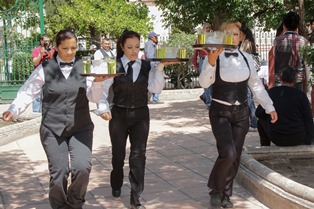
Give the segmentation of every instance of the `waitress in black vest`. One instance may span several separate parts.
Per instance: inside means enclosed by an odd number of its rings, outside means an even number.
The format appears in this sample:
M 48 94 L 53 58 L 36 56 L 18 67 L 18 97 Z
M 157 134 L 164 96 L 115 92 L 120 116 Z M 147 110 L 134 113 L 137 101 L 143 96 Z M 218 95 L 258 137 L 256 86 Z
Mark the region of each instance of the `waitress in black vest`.
M 91 120 L 89 110 L 89 101 L 97 102 L 102 94 L 104 78 L 82 77 L 82 60 L 76 58 L 77 44 L 77 39 L 74 33 L 68 30 L 62 30 L 56 36 L 56 51 L 54 59 L 52 59 L 39 65 L 32 73 L 26 82 L 20 89 L 15 99 L 7 111 L 3 113 L 3 120 L 8 121 L 18 117 L 39 94 L 43 93 L 42 118 L 40 133 L 41 142 L 48 159 L 50 179 L 49 190 L 49 198 L 50 204 L 53 209 L 81 209 L 85 201 L 85 196 L 87 189 L 91 167 L 93 133 L 94 125 Z M 68 178 L 71 174 L 71 179 L 68 187 Z
M 251 89 L 259 104 L 261 104 L 272 119 L 272 123 L 276 122 L 277 116 L 274 106 L 258 76 L 254 66 L 252 56 L 237 49 L 229 50 L 220 48 L 216 50 L 210 50 L 204 61 L 203 67 L 199 79 L 200 85 L 204 88 L 212 87 L 212 102 L 209 113 L 210 122 L 215 139 L 219 155 L 210 174 L 208 182 L 208 186 L 211 190 L 210 194 L 211 198 L 211 208 L 233 208 L 233 203 L 229 200 L 232 193 L 233 182 L 238 170 L 244 140 L 249 128 L 249 111 L 247 101 L 247 93 L 248 87 Z M 232 21 L 222 24 L 221 31 L 229 31 L 233 33 L 233 45 L 239 46 L 241 22 Z
M 109 125 L 109 129 L 112 147 L 112 168 L 110 179 L 113 197 L 119 197 L 121 193 L 121 188 L 123 184 L 123 169 L 126 152 L 126 148 L 127 138 L 129 137 L 131 148 L 129 159 L 129 179 L 131 186 L 131 193 L 130 204 L 132 209 L 145 208 L 141 204 L 139 198 L 144 189 L 144 178 L 146 155 L 146 148 L 149 131 L 150 119 L 149 114 L 147 93 L 161 93 L 165 83 L 163 69 L 166 64 L 178 64 L 175 62 L 170 62 L 166 63 L 162 62 L 157 65 L 157 70 L 151 70 L 151 66 L 149 61 L 142 60 L 137 57 L 140 50 L 140 35 L 133 31 L 125 31 L 119 39 L 117 45 L 117 72 L 125 72 L 126 75 L 116 77 L 113 79 L 108 79 L 105 83 L 105 95 L 108 95 L 108 91 L 111 85 L 114 93 L 112 108 L 110 109 L 106 98 L 100 100 L 99 105 L 99 110 L 102 118 L 106 120 L 110 120 Z

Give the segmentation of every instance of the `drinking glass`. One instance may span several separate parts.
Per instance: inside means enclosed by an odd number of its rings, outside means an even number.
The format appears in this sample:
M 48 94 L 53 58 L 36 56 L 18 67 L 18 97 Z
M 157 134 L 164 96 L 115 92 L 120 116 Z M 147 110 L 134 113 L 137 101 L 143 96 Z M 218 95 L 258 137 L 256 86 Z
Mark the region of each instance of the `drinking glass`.
M 91 72 L 91 58 L 89 56 L 86 56 L 82 57 L 82 73 L 85 74 L 90 74 Z
M 94 60 L 92 61 L 93 73 L 100 74 L 107 74 L 108 72 L 107 61 L 105 60 Z
M 116 62 L 113 58 L 111 61 L 110 59 L 107 63 L 108 69 L 108 73 L 111 74 L 116 74 Z
M 186 57 L 186 49 L 184 48 L 179 48 L 178 53 L 178 58 L 183 59 L 187 58 Z
M 233 43 L 233 32 L 231 31 L 226 31 L 224 36 L 223 43 L 223 44 L 227 44 L 232 45 Z

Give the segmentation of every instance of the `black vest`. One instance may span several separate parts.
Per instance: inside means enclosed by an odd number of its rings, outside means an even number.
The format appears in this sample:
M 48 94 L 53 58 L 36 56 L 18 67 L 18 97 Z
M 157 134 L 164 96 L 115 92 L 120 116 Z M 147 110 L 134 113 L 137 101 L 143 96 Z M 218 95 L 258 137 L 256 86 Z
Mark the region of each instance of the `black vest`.
M 53 59 L 43 64 L 43 68 L 45 77 L 45 83 L 42 88 L 43 95 L 42 108 L 42 124 L 60 137 L 64 130 L 72 133 L 80 129 L 87 124 L 92 123 L 89 111 L 89 102 L 86 96 L 86 77 L 79 76 L 82 71 L 82 60 L 77 60 L 74 64 L 74 66 L 67 80 L 62 73 L 56 60 Z
M 135 82 L 129 80 L 127 76 L 125 75 L 115 77 L 113 85 L 112 84 L 114 94 L 113 99 L 113 104 L 120 107 L 129 108 L 136 108 L 140 107 L 147 106 L 148 98 L 148 83 L 150 67 L 150 62 L 143 60 L 141 60 L 142 63 L 139 75 Z M 126 72 L 122 64 L 121 59 L 117 59 L 117 73 Z
M 227 82 L 222 80 L 220 76 L 220 62 L 218 57 L 217 62 L 216 71 L 216 75 L 215 81 L 212 86 L 212 97 L 216 99 L 220 100 L 233 104 L 237 101 L 242 104 L 243 103 L 247 100 L 248 86 L 248 79 L 247 79 L 243 81 L 234 83 L 235 82 Z M 250 70 L 249 66 L 246 59 L 244 55 L 240 52 L 240 53 L 244 58 L 246 62 L 249 69 Z

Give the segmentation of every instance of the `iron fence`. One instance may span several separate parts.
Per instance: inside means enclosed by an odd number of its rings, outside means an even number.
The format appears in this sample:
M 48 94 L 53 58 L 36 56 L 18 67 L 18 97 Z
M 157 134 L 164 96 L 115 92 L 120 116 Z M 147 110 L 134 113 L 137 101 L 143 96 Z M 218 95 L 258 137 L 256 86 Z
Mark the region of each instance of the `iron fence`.
M 43 18 L 40 15 L 40 2 L 42 5 L 42 0 L 32 1 L 18 0 L 8 9 L 0 12 L 0 103 L 6 103 L 11 101 L 16 95 L 17 90 L 25 81 L 31 73 L 34 68 L 31 56 L 33 48 L 37 45 L 41 30 L 40 26 Z

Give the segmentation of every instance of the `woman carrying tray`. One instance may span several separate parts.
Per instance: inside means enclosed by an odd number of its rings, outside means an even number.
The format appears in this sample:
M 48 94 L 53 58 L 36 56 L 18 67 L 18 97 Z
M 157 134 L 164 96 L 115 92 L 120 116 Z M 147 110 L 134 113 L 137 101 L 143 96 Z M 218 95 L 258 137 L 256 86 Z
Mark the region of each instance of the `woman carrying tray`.
M 277 114 L 271 100 L 257 75 L 251 55 L 236 49 L 230 50 L 219 48 L 218 49 L 209 51 L 207 57 L 205 58 L 203 68 L 199 78 L 200 85 L 204 88 L 212 86 L 212 102 L 209 113 L 210 122 L 216 141 L 219 156 L 216 161 L 209 177 L 208 186 L 211 190 L 210 194 L 211 198 L 210 204 L 214 208 L 232 208 L 233 204 L 230 200 L 232 193 L 233 182 L 238 170 L 244 140 L 249 128 L 249 111 L 247 101 L 247 87 L 250 87 L 259 104 L 261 104 L 272 119 L 272 123 L 277 122 Z M 233 34 L 233 45 L 238 45 L 240 40 L 240 32 L 241 22 L 230 21 L 223 24 L 221 28 L 222 31 L 231 31 Z
M 104 96 L 100 101 L 98 111 L 101 117 L 106 120 L 110 120 L 109 125 L 109 130 L 112 147 L 112 169 L 110 178 L 110 182 L 112 189 L 112 196 L 119 197 L 121 193 L 121 188 L 123 184 L 123 169 L 126 152 L 126 141 L 129 136 L 131 146 L 131 150 L 129 158 L 129 179 L 131 186 L 131 195 L 130 202 L 131 208 L 144 208 L 140 202 L 139 198 L 144 189 L 144 176 L 146 156 L 146 148 L 149 131 L 149 110 L 147 105 L 148 101 L 147 94 L 149 90 L 152 93 L 161 93 L 165 83 L 163 69 L 166 64 L 176 64 L 179 62 L 167 62 L 161 61 L 157 66 L 157 70 L 151 70 L 150 62 L 137 57 L 140 50 L 140 35 L 133 31 L 125 31 L 118 40 L 117 47 L 117 73 L 123 72 L 127 75 L 118 76 L 113 79 L 109 79 L 105 81 Z M 114 94 L 111 109 L 107 100 L 108 91 L 111 86 Z
M 60 30 L 56 36 L 56 52 L 53 59 L 42 63 L 34 70 L 25 83 L 20 89 L 17 96 L 8 109 L 3 114 L 4 121 L 10 121 L 24 112 L 28 106 L 38 95 L 42 93 L 42 119 L 40 129 L 40 137 L 42 145 L 48 159 L 50 180 L 49 185 L 49 201 L 52 209 L 67 208 L 82 208 L 85 202 L 85 197 L 87 190 L 91 168 L 93 136 L 94 125 L 90 116 L 89 101 L 97 103 L 102 94 L 103 84 L 105 77 L 87 78 L 79 75 L 82 71 L 82 60 L 76 57 L 77 47 L 77 37 L 71 30 Z M 67 178 L 71 176 L 71 181 Z

